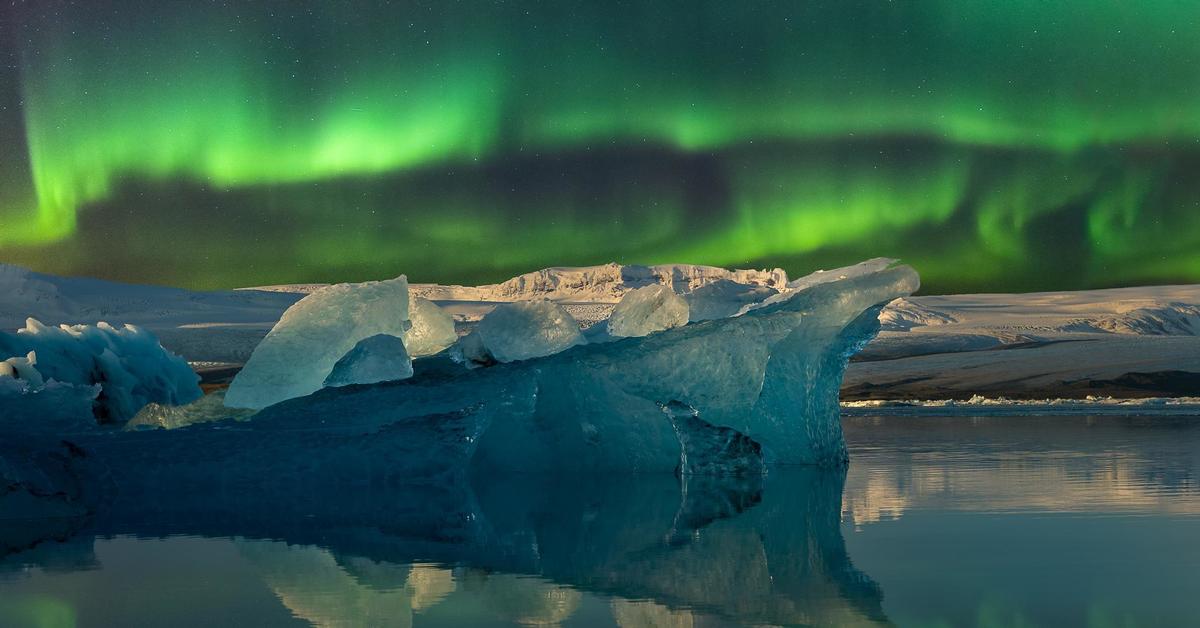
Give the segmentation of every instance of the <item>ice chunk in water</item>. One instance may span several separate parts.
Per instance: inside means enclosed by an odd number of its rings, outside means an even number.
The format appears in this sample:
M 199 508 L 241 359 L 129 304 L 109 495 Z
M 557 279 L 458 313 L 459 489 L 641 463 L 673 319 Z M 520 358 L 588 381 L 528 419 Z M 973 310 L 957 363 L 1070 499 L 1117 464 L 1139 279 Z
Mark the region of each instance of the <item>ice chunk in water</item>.
M 243 369 L 235 378 L 226 394 L 225 403 L 227 407 L 259 409 L 287 399 L 307 395 L 320 389 L 337 361 L 363 339 L 380 333 L 401 337 L 409 330 L 408 284 L 405 275 L 393 280 L 329 286 L 309 295 L 292 306 L 256 348 Z
M 562 306 L 546 300 L 502 303 L 481 320 L 476 329 L 483 346 L 494 360 L 502 363 L 548 356 L 585 342 L 578 323 Z
M 356 384 L 367 384 L 405 379 L 413 375 L 412 363 L 402 338 L 385 334 L 379 334 L 360 341 L 336 363 L 324 382 L 324 386 L 342 386 Z
M 92 385 L 101 385 L 90 412 L 101 422 L 121 422 L 130 418 L 147 403 L 154 402 L 175 405 L 189 402 L 200 397 L 199 378 L 183 359 L 165 350 L 154 335 L 131 324 L 118 328 L 102 322 L 95 325 L 47 326 L 32 318 L 16 334 L 0 332 L 0 356 L 26 356 L 4 360 L 3 371 L 19 378 L 30 392 L 37 392 L 49 380 L 82 387 L 84 395 L 91 394 Z M 14 402 L 10 397 L 7 402 L 0 399 L 0 414 Z
M 642 287 L 627 293 L 616 306 L 607 323 L 607 330 L 610 335 L 616 337 L 640 337 L 655 332 L 686 325 L 689 317 L 689 307 L 687 302 L 668 287 L 660 284 L 655 284 Z
M 434 303 L 421 297 L 411 298 L 409 314 L 412 326 L 403 338 L 408 355 L 415 358 L 435 354 L 454 344 L 457 339 L 454 321 L 450 315 Z

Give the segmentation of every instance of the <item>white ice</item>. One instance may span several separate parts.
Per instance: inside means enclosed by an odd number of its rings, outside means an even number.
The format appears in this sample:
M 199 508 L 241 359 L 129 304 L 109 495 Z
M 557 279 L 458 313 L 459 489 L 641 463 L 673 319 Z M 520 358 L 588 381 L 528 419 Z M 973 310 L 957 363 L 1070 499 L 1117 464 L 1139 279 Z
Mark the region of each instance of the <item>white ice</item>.
M 408 354 L 414 358 L 435 354 L 454 344 L 458 337 L 456 333 L 453 317 L 428 299 L 415 297 L 410 300 L 409 314 L 412 325 L 410 330 L 403 336 L 404 344 Z
M 561 305 L 545 300 L 500 304 L 480 321 L 475 331 L 481 344 L 495 361 L 503 363 L 548 356 L 585 342 L 578 323 Z
M 668 287 L 660 284 L 653 284 L 627 292 L 614 309 L 607 323 L 607 332 L 613 337 L 640 337 L 655 332 L 682 326 L 687 324 L 689 317 L 689 306 L 687 302 Z
M 745 284 L 723 279 L 707 284 L 683 295 L 689 306 L 689 320 L 695 322 L 725 318 L 735 315 L 747 305 L 760 302 L 776 294 L 779 290 L 763 285 Z
M 309 394 L 320 389 L 337 361 L 361 340 L 377 334 L 403 336 L 410 328 L 407 278 L 402 276 L 392 280 L 351 284 L 338 284 L 313 292 L 288 309 L 266 337 L 255 349 L 248 361 L 229 387 L 225 400 L 227 407 L 259 409 L 284 400 Z

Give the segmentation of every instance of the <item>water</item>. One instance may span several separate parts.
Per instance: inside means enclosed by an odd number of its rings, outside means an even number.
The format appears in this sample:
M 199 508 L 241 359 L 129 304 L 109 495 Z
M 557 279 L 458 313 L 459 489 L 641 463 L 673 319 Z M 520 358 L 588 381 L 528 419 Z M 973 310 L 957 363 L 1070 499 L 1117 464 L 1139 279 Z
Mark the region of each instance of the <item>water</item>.
M 764 481 L 692 479 L 682 484 L 668 476 L 474 478 L 470 486 L 379 487 L 360 491 L 269 493 L 178 491 L 123 501 L 73 533 L 0 560 L 0 625 L 97 626 L 531 626 L 897 625 L 902 626 L 1200 626 L 1200 418 L 861 418 L 844 420 L 853 461 L 846 474 L 806 469 L 772 472 Z

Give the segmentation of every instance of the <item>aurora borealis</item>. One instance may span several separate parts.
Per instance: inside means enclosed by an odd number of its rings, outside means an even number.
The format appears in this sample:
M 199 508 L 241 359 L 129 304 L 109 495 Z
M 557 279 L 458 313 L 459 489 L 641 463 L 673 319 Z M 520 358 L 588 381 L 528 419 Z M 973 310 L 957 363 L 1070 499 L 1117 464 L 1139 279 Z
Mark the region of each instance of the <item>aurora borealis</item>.
M 354 280 L 407 274 L 415 280 L 477 284 L 551 264 L 686 262 L 731 266 L 782 266 L 794 272 L 882 255 L 904 258 L 921 270 L 927 291 L 1059 289 L 1200 280 L 1200 6 L 1192 2 L 926 0 L 919 2 L 545 2 L 77 2 L 30 0 L 1 8 L 0 78 L 0 260 L 47 271 L 206 288 L 300 281 Z

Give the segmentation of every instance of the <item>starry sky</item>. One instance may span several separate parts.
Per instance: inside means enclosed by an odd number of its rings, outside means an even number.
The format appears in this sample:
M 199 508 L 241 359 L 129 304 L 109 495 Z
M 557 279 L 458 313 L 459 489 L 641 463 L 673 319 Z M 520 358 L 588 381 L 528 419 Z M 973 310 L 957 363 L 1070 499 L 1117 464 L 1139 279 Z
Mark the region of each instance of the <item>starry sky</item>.
M 966 0 L 787 2 L 564 0 L 551 2 L 270 0 L 230 2 L 4 0 L 0 23 L 0 261 L 57 273 L 206 288 L 292 282 L 360 280 L 407 274 L 414 280 L 480 284 L 549 265 L 682 262 L 742 267 L 782 266 L 795 274 L 881 255 L 901 257 L 922 272 L 926 292 L 1037 290 L 1200 281 L 1200 3 L 1189 0 Z

